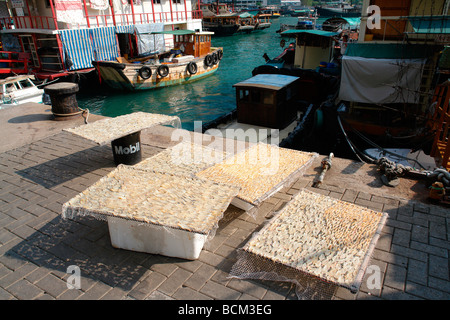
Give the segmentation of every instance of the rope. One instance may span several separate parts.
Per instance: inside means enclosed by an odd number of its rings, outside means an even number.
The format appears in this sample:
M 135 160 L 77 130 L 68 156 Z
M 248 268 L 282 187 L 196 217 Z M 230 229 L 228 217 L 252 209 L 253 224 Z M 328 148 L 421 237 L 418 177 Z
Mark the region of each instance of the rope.
M 369 144 L 386 154 L 388 154 L 410 161 L 412 161 L 419 165 L 422 169 L 426 169 L 422 164 L 415 159 L 409 158 L 402 155 L 397 154 L 391 151 L 387 150 L 376 144 L 359 132 L 353 128 L 351 128 L 353 132 L 359 136 L 362 139 Z M 339 124 L 340 123 L 340 119 L 338 115 Z M 342 131 L 343 129 L 341 125 Z
M 376 160 L 372 158 L 358 150 L 355 145 L 351 142 L 346 133 L 342 125 L 339 115 L 337 117 L 340 128 L 349 146 L 355 155 L 361 162 L 366 163 L 374 163 L 375 161 Z M 367 160 L 368 161 L 363 160 L 360 156 L 360 155 L 364 156 Z
M 90 109 L 83 109 L 78 107 L 79 109 L 79 111 L 72 113 L 60 114 L 53 112 L 52 111 L 53 115 L 61 117 L 66 117 L 73 116 L 77 115 L 82 114 L 82 115 L 86 113 L 86 117 L 84 117 L 85 119 L 85 124 L 88 124 L 89 110 Z

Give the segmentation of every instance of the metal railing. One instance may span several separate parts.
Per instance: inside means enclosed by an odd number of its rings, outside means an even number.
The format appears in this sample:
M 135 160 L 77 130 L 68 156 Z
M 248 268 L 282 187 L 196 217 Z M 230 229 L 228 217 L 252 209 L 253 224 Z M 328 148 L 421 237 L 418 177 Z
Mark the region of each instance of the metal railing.
M 103 27 L 119 25 L 126 25 L 152 23 L 169 22 L 179 22 L 202 18 L 202 10 L 183 10 L 179 11 L 126 14 L 111 14 L 86 16 L 85 22 L 78 27 Z M 0 30 L 7 29 L 43 29 L 56 30 L 60 28 L 56 19 L 57 18 L 42 16 L 19 16 L 21 17 L 4 18 L 0 18 Z

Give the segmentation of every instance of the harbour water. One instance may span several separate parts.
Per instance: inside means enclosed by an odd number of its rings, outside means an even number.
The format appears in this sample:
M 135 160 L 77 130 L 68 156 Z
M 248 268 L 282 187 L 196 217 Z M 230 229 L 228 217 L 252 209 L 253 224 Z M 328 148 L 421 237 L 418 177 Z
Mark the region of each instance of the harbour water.
M 293 24 L 297 22 L 297 17 L 282 17 L 272 21 L 271 27 L 261 31 L 254 32 L 250 34 L 237 34 L 226 37 L 212 37 L 212 46 L 224 47 L 224 55 L 218 70 L 214 75 L 192 83 L 177 86 L 139 92 L 123 92 L 113 91 L 102 85 L 81 92 L 77 95 L 78 103 L 81 108 L 88 108 L 91 113 L 113 117 L 139 111 L 180 116 L 183 129 L 194 130 L 194 121 L 208 122 L 233 110 L 236 106 L 234 84 L 251 77 L 253 68 L 265 63 L 263 56 L 266 52 L 271 59 L 277 56 L 283 51 L 280 45 L 281 38 L 280 34 L 275 32 L 280 28 L 280 23 Z

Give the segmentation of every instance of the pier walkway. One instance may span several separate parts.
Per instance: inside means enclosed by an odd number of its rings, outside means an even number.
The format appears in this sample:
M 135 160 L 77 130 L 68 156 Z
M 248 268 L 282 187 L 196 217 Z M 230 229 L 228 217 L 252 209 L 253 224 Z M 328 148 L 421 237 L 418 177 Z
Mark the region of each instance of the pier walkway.
M 343 288 L 337 289 L 332 299 L 351 300 L 380 299 L 390 300 L 407 299 L 450 300 L 449 258 L 450 242 L 450 209 L 426 203 L 427 188 L 419 181 L 401 179 L 399 187 L 391 188 L 381 185 L 379 174 L 374 166 L 343 159 L 333 159 L 333 165 L 319 188 L 311 188 L 312 182 L 319 172 L 320 163 L 324 156 L 319 157 L 304 176 L 262 203 L 254 218 L 242 211 L 221 220 L 215 236 L 204 248 L 198 260 L 193 261 L 116 249 L 111 246 L 107 223 L 87 217 L 74 220 L 62 220 L 61 215 L 62 204 L 85 189 L 115 168 L 110 145 L 100 146 L 60 130 L 64 127 L 73 127 L 83 123 L 83 119 L 56 122 L 52 120 L 47 106 L 34 105 L 15 109 L 0 110 L 2 140 L 0 154 L 0 300 L 13 300 L 56 299 L 60 300 L 165 299 L 187 300 L 192 299 L 239 300 L 293 300 L 297 299 L 293 284 L 285 282 L 229 279 L 228 274 L 236 259 L 236 249 L 242 247 L 253 233 L 295 194 L 304 188 L 346 201 L 388 213 L 389 217 L 374 251 L 370 264 L 377 265 L 381 271 L 381 288 L 369 289 L 365 280 L 356 295 Z M 142 132 L 143 157 L 152 156 L 174 143 L 170 141 L 171 128 L 159 127 Z M 77 265 L 81 271 L 81 289 L 68 289 L 67 282 L 70 275 L 67 271 L 69 265 Z M 91 115 L 90 122 L 102 117 Z

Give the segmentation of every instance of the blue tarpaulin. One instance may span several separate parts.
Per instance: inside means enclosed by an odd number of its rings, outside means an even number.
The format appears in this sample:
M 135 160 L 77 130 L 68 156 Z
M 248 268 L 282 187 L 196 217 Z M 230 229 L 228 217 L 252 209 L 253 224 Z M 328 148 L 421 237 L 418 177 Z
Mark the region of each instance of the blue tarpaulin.
M 76 29 L 60 30 L 61 40 L 65 57 L 64 60 L 67 61 L 69 57 L 73 64 L 68 70 L 77 70 L 81 69 L 92 68 L 92 60 L 103 60 L 108 61 L 115 60 L 119 55 L 117 43 L 115 35 L 115 27 L 106 27 L 104 28 Z

